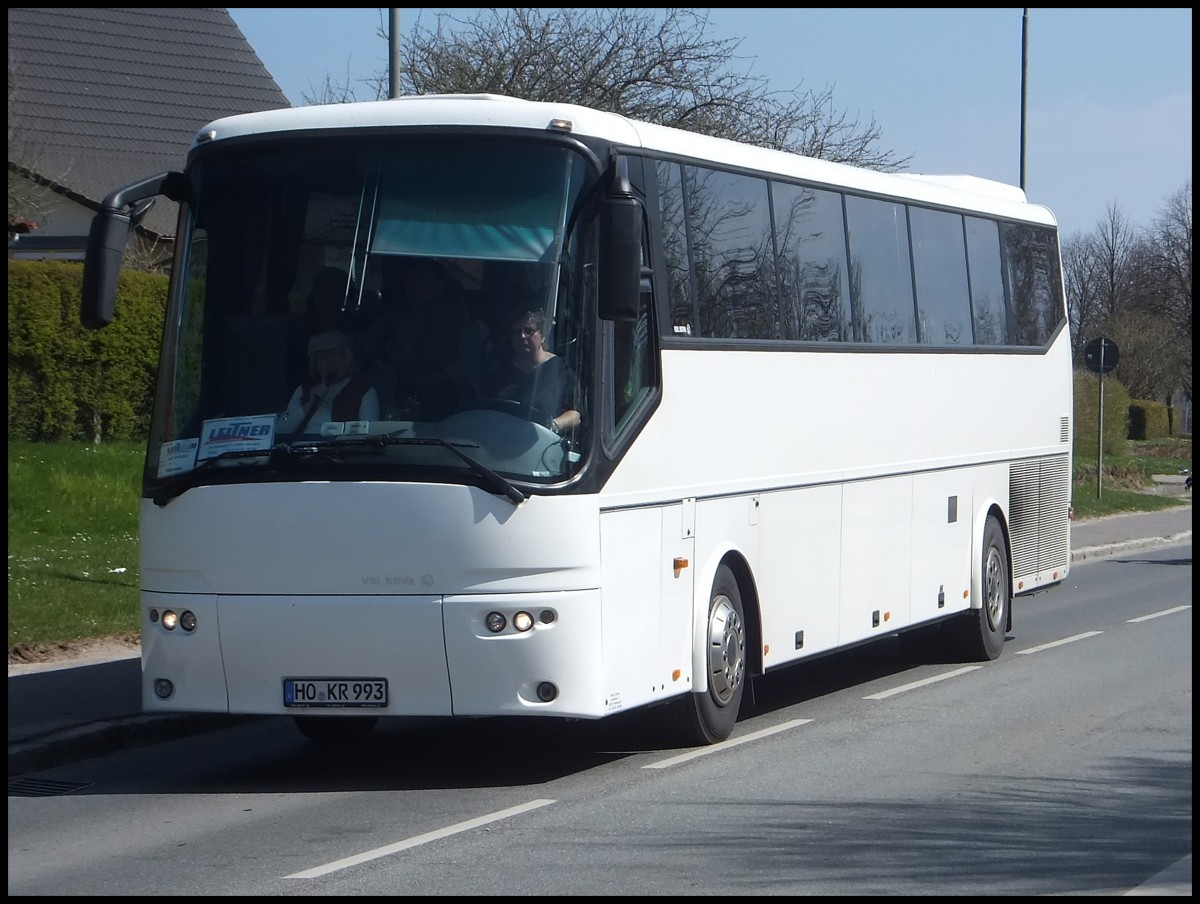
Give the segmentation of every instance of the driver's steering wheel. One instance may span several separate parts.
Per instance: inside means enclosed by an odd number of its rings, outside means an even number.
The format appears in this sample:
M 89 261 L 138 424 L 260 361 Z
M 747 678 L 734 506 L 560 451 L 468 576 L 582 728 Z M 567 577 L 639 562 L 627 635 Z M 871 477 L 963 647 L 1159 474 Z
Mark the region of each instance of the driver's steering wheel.
M 505 413 L 517 418 L 548 427 L 551 417 L 537 408 L 515 400 L 509 399 L 496 398 L 494 399 L 479 399 L 473 400 L 464 405 L 462 410 L 491 410 Z

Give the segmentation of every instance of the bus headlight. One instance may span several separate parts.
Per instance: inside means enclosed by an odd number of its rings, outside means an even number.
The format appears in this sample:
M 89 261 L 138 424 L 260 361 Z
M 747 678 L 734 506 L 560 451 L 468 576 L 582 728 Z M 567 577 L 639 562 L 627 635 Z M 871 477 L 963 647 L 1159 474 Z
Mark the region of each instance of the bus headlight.
M 485 624 L 488 630 L 494 633 L 500 633 L 506 627 L 507 621 L 504 615 L 494 611 L 487 614 L 485 618 Z
M 197 625 L 197 620 L 195 615 L 191 610 L 186 610 L 179 616 L 179 623 L 183 630 L 187 632 L 193 632 Z
M 519 632 L 525 632 L 531 629 L 533 625 L 533 617 L 529 612 L 519 611 L 513 617 L 513 628 Z
M 173 610 L 167 610 L 162 613 L 162 618 L 161 620 L 163 628 L 169 631 L 174 630 L 178 622 L 178 616 Z

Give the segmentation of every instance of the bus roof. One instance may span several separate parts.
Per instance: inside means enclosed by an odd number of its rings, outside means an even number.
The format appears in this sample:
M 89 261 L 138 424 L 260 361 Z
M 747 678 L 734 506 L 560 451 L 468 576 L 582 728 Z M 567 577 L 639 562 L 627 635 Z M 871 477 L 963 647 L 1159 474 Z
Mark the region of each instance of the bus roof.
M 890 174 L 634 120 L 575 104 L 534 101 L 492 94 L 407 95 L 389 100 L 299 107 L 242 114 L 216 120 L 202 128 L 193 140 L 192 149 L 213 141 L 271 133 L 410 126 L 465 126 L 568 131 L 551 125 L 552 121 L 568 120 L 570 133 L 603 139 L 621 147 L 656 151 L 699 162 L 712 163 L 882 196 L 971 210 L 1054 226 L 1053 213 L 1039 205 L 1029 204 L 1023 191 L 1014 185 L 967 175 Z

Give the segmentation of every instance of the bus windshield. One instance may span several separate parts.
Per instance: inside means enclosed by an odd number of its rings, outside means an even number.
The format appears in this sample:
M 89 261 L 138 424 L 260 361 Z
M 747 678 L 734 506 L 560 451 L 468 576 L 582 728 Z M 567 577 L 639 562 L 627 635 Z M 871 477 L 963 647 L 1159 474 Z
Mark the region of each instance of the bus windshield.
M 182 207 L 181 233 L 146 473 L 146 495 L 172 499 L 171 487 L 226 480 L 357 479 L 460 481 L 495 487 L 480 473 L 538 484 L 561 483 L 582 467 L 594 339 L 591 327 L 595 230 L 577 213 L 597 175 L 580 152 L 561 143 L 480 135 L 384 136 L 374 134 L 235 143 L 198 154 L 189 171 L 190 197 Z

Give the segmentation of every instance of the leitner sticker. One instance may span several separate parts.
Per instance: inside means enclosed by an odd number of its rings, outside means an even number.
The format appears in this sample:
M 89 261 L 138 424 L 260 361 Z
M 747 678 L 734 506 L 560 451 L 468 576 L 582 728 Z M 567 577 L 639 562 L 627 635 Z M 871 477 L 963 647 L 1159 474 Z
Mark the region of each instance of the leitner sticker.
M 271 448 L 274 436 L 276 415 L 269 414 L 240 418 L 223 418 L 204 421 L 197 456 L 198 461 L 213 457 L 229 451 L 243 451 L 266 450 Z

